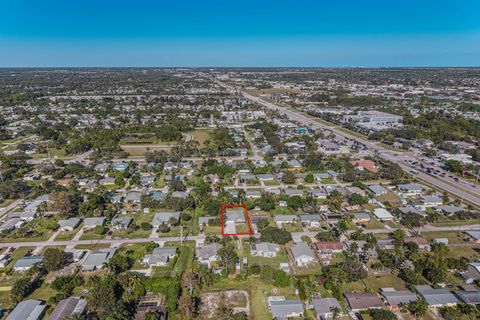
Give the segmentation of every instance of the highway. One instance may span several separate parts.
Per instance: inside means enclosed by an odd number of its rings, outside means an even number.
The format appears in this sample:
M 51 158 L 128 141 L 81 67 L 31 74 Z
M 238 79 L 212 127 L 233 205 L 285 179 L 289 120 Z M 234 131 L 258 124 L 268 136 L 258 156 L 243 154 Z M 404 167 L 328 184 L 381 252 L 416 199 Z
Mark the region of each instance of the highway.
M 334 126 L 325 125 L 314 119 L 308 117 L 301 113 L 273 103 L 252 95 L 245 92 L 241 92 L 244 97 L 250 100 L 266 107 L 270 109 L 275 110 L 287 116 L 292 120 L 309 127 L 317 129 L 328 130 L 341 137 L 355 141 L 364 145 L 372 150 L 376 150 L 381 157 L 392 162 L 396 163 L 404 170 L 408 172 L 414 168 L 407 164 L 405 160 L 413 159 L 413 155 L 407 152 L 400 152 L 387 149 L 375 142 L 369 141 L 341 130 Z M 423 181 L 435 188 L 446 191 L 456 197 L 474 205 L 480 208 L 480 194 L 479 190 L 472 190 L 472 189 L 450 180 L 435 176 L 420 171 L 414 177 Z M 217 81 L 218 83 L 231 90 L 235 90 L 230 87 Z

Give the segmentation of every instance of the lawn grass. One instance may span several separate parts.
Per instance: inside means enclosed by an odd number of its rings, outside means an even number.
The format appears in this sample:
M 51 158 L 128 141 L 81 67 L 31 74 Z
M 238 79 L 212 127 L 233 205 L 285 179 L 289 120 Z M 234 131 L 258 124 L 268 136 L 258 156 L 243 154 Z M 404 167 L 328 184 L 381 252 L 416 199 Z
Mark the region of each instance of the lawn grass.
M 287 231 L 291 233 L 296 232 L 302 232 L 303 230 L 303 229 L 300 223 L 289 223 L 287 224 L 283 224 L 283 228 Z
M 466 246 L 456 247 L 450 248 L 449 252 L 448 252 L 447 256 L 453 258 L 457 258 L 465 257 L 471 260 L 476 260 L 480 258 L 480 254 L 476 251 L 474 249 L 475 247 L 468 245 L 464 245 Z M 479 246 L 476 247 L 479 248 Z
M 189 132 L 186 134 L 190 134 L 193 136 L 193 140 L 198 142 L 200 148 L 203 148 L 205 144 L 204 144 L 206 140 L 208 140 L 212 131 L 213 130 L 207 129 L 196 129 L 196 130 Z
M 81 223 L 77 228 L 72 231 L 63 231 L 61 232 L 56 236 L 55 241 L 65 241 L 72 240 L 76 234 L 80 231 L 83 225 Z
M 460 226 L 480 223 L 480 219 L 469 219 L 465 220 L 449 219 L 444 217 L 440 217 L 438 221 L 434 223 L 431 225 L 441 227 L 446 226 Z
M 108 248 L 110 247 L 110 244 L 106 243 L 95 243 L 91 244 L 79 244 L 74 247 L 75 249 L 86 250 L 94 250 Z
M 180 275 L 184 272 L 192 269 L 193 262 L 194 256 L 194 249 L 195 243 L 190 243 L 190 242 L 185 244 L 180 247 L 180 253 L 177 259 L 176 260 L 175 265 L 173 269 L 173 273 L 176 275 Z
M 264 257 L 252 256 L 249 257 L 249 265 L 253 265 L 256 264 L 261 266 L 268 265 L 278 270 L 280 263 L 287 263 L 288 261 L 287 256 L 284 249 L 282 248 L 281 248 L 276 257 L 268 258 Z M 245 243 L 244 242 L 244 246 L 249 246 L 249 244 Z
M 206 226 L 204 229 L 205 236 L 206 235 L 221 235 L 221 226 Z
M 98 240 L 103 239 L 107 236 L 104 234 L 100 234 L 96 233 L 94 229 L 89 229 L 91 230 L 85 230 L 81 237 L 80 236 L 80 240 Z
M 400 202 L 400 197 L 394 193 L 390 191 L 389 190 L 386 194 L 379 196 L 376 197 L 376 199 L 383 203 L 387 201 L 394 204 Z
M 272 285 L 263 283 L 258 276 L 253 276 L 253 275 L 243 280 L 231 278 L 222 278 L 215 281 L 213 285 L 208 288 L 208 290 L 244 290 L 248 292 L 250 296 L 251 315 L 251 319 L 271 319 L 272 317 L 268 309 L 266 301 L 269 296 L 278 295 L 284 296 L 288 299 L 298 298 L 295 294 L 295 290 L 293 286 L 285 288 L 277 288 Z
M 58 219 L 56 218 L 40 218 L 42 219 L 37 219 L 31 222 L 27 222 L 24 227 L 33 230 L 33 234 L 36 236 L 18 237 L 14 236 L 15 230 L 9 232 L 3 235 L 1 239 L 0 238 L 0 243 L 21 242 L 26 242 L 45 241 L 49 239 L 53 232 L 52 228 L 56 226 Z M 52 227 L 52 223 L 55 225 Z
M 436 231 L 434 232 L 424 232 L 423 231 L 422 236 L 429 241 L 431 241 L 436 238 L 447 238 L 449 242 L 449 244 L 457 244 L 464 243 L 464 235 L 462 232 L 452 231 Z
M 0 208 L 4 208 L 8 206 L 16 200 L 13 199 L 8 199 L 4 200 L 4 201 L 0 203 Z
M 146 269 L 149 267 L 143 266 L 142 261 L 144 256 L 147 252 L 145 245 L 145 243 L 133 243 L 129 244 L 123 244 L 119 247 L 118 252 L 118 254 L 122 254 L 132 259 L 134 263 L 133 264 L 132 269 Z
M 263 185 L 268 186 L 276 186 L 280 185 L 280 182 L 277 180 L 267 180 L 262 182 L 265 184 Z
M 376 229 L 382 229 L 384 228 L 384 224 L 377 220 L 378 219 L 372 218 L 369 222 L 365 222 L 361 224 L 364 225 L 367 230 Z

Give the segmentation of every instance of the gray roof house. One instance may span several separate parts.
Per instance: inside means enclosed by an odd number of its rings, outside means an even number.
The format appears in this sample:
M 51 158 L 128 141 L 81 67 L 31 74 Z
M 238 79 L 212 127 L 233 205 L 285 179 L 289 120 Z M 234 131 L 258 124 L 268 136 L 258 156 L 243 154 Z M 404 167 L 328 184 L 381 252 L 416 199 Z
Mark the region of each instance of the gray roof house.
M 383 302 L 379 296 L 375 294 L 371 293 L 345 293 L 345 297 L 351 311 L 356 312 L 369 309 L 377 309 L 382 308 L 385 306 Z
M 319 214 L 300 214 L 299 217 L 301 223 L 310 226 L 320 226 L 321 215 Z
M 279 252 L 280 251 L 280 247 L 278 244 L 266 242 L 260 242 L 262 243 L 253 244 L 251 247 L 251 254 L 256 256 L 267 257 L 276 257 L 278 251 Z
M 26 300 L 19 302 L 16 306 L 10 313 L 6 319 L 9 320 L 37 320 L 42 319 L 46 306 L 42 301 L 36 300 Z
M 464 232 L 470 237 L 472 241 L 476 242 L 480 242 L 480 230 L 469 230 Z
M 418 184 L 410 183 L 412 184 L 400 184 L 397 186 L 402 196 L 408 196 L 419 195 L 423 190 L 423 186 L 422 186 Z
M 291 249 L 291 251 L 297 265 L 298 266 L 305 266 L 314 262 L 315 262 L 315 255 L 308 244 L 302 241 L 295 244 Z
M 118 171 L 123 171 L 127 170 L 129 165 L 127 164 L 129 163 L 121 162 L 117 162 L 112 164 L 112 169 Z
M 150 194 L 150 196 L 153 200 L 160 201 L 164 200 L 167 196 L 169 194 L 159 191 L 155 191 Z
M 19 259 L 18 259 L 14 265 L 13 269 L 20 272 L 28 270 L 36 264 L 38 263 L 42 263 L 44 257 L 42 256 L 25 256 Z
M 342 312 L 342 309 L 337 299 L 335 298 L 323 298 L 321 299 L 313 299 L 311 302 L 316 311 L 318 319 L 324 319 L 333 318 L 333 311 L 334 309 L 338 309 L 341 313 L 336 316 L 340 316 Z
M 242 223 L 246 222 L 245 213 L 246 212 L 242 209 L 227 209 L 226 214 L 226 220 L 231 221 L 232 221 L 235 223 Z
M 288 223 L 292 223 L 299 218 L 295 215 L 275 215 L 274 217 L 275 223 L 276 221 L 277 226 L 281 226 L 283 224 Z
M 111 177 L 107 177 L 99 179 L 98 183 L 104 185 L 110 184 L 114 184 L 115 182 L 115 178 Z
M 65 231 L 72 231 L 80 224 L 81 220 L 78 218 L 68 218 L 70 219 L 63 220 L 59 220 L 58 223 L 59 229 Z
M 214 216 L 201 216 L 203 217 L 199 217 L 199 226 L 208 225 L 210 220 L 217 218 Z
M 290 197 L 294 196 L 298 196 L 302 197 L 303 195 L 303 190 L 298 189 L 286 188 L 284 190 L 283 188 L 283 193 L 288 196 Z
M 261 198 L 261 192 L 257 190 L 250 190 L 250 189 L 246 191 L 245 196 L 247 198 L 252 199 L 256 199 Z
M 412 292 L 408 290 L 401 290 L 397 291 L 393 288 L 382 288 L 381 293 L 387 302 L 391 309 L 397 309 L 401 303 L 408 303 L 417 300 L 417 296 Z
M 127 216 L 122 216 L 124 217 L 116 217 L 111 220 L 111 223 L 114 228 L 119 229 L 127 229 L 133 220 L 132 218 Z
M 0 231 L 7 231 L 12 230 L 25 224 L 25 223 L 26 222 L 19 218 L 11 218 L 7 220 L 3 222 L 3 223 L 0 227 Z
M 457 297 L 463 302 L 470 305 L 479 305 L 480 303 L 480 290 L 459 290 L 454 292 Z
M 145 185 L 147 184 L 151 184 L 155 182 L 156 178 L 155 176 L 141 176 L 140 178 L 141 184 Z
M 97 226 L 103 226 L 105 221 L 105 217 L 89 217 L 84 220 L 84 229 L 92 229 L 96 227 Z
M 141 202 L 141 198 L 142 194 L 140 192 L 136 191 L 130 191 L 126 196 L 124 200 L 125 202 L 137 204 Z
M 180 212 L 156 212 L 152 222 L 153 227 L 156 228 L 163 224 L 170 224 L 170 219 L 175 219 L 178 223 L 180 216 Z
M 81 267 L 83 271 L 94 271 L 94 270 L 103 268 L 104 263 L 108 261 L 115 253 L 116 252 L 116 248 L 105 248 L 107 249 L 103 249 L 96 251 L 90 251 L 84 261 L 82 262 Z
M 274 319 L 281 320 L 285 320 L 292 317 L 299 317 L 303 316 L 304 310 L 302 302 L 299 300 L 285 300 L 285 298 L 282 300 L 270 300 L 271 296 L 269 299 L 268 305 Z
M 444 206 L 437 206 L 436 209 L 437 210 L 449 215 L 452 215 L 465 209 L 461 208 L 463 207 L 447 205 L 442 205 Z
M 99 163 L 101 164 L 97 164 L 94 168 L 95 171 L 102 172 L 106 172 L 108 169 L 110 165 L 107 163 Z
M 270 174 L 258 174 L 257 177 L 260 181 L 269 181 L 274 180 L 274 175 Z
M 188 193 L 185 191 L 175 191 L 173 192 L 172 193 L 172 197 L 175 198 L 180 198 L 184 199 L 188 197 Z
M 87 304 L 86 300 L 79 297 L 69 297 L 69 298 L 61 300 L 57 305 L 51 314 L 48 320 L 61 320 L 65 317 L 70 316 L 75 314 L 79 315 L 83 314 Z
M 211 266 L 211 262 L 217 261 L 218 259 L 217 253 L 218 251 L 222 246 L 218 243 L 210 243 L 198 249 L 196 253 L 200 263 L 205 264 L 209 267 Z
M 310 189 L 312 190 L 307 190 L 307 195 L 316 198 L 321 199 L 325 199 L 327 196 L 327 194 L 323 191 L 319 189 Z
M 369 187 L 368 185 L 368 190 L 372 192 L 375 196 L 380 196 L 386 194 L 388 191 L 383 187 L 379 185 L 370 185 Z
M 428 304 L 431 307 L 438 307 L 455 305 L 458 301 L 458 300 L 453 293 L 445 289 L 435 289 L 427 285 L 418 285 L 414 287 L 417 291 Z
M 161 247 L 159 248 L 155 248 L 152 253 L 153 254 L 146 254 L 143 259 L 142 263 L 148 266 L 165 266 L 168 262 L 168 261 L 176 256 L 177 251 L 177 247 Z

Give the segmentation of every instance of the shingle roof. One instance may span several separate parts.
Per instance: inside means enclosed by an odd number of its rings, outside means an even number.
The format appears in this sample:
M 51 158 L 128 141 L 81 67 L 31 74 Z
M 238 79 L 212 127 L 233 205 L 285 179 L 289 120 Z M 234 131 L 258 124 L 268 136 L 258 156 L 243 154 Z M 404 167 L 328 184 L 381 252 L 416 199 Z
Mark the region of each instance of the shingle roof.
M 417 296 L 412 292 L 408 290 L 401 290 L 399 291 L 383 291 L 382 294 L 385 298 L 390 306 L 397 306 L 402 303 L 406 303 L 417 300 Z
M 467 304 L 476 304 L 474 305 L 480 304 L 480 291 L 478 290 L 472 291 L 458 290 L 460 291 L 455 291 L 455 293 L 460 299 L 462 301 Z
M 454 294 L 449 291 L 445 289 L 435 289 L 427 285 L 418 285 L 414 287 L 419 293 L 427 302 L 431 306 L 443 305 L 454 304 L 458 302 L 458 299 L 454 295 Z
M 67 316 L 74 314 L 82 314 L 86 307 L 87 302 L 79 297 L 69 297 L 69 298 L 61 300 L 51 314 L 48 320 L 60 320 Z
M 379 308 L 384 307 L 384 304 L 380 298 L 380 297 L 375 294 L 371 293 L 348 293 L 344 295 L 349 305 L 352 310 L 363 310 L 371 308 Z
M 40 319 L 46 307 L 42 301 L 36 300 L 26 300 L 18 303 L 17 305 L 8 316 L 6 320 L 35 320 Z
M 316 311 L 318 316 L 323 316 L 332 312 L 331 310 L 334 308 L 338 308 L 339 310 L 343 310 L 342 309 L 337 299 L 333 298 L 323 298 L 321 299 L 315 299 L 311 301 L 311 302 L 314 307 Z
M 307 255 L 305 256 L 315 257 L 314 253 L 313 252 L 310 248 L 308 244 L 304 242 L 298 242 L 300 243 L 296 243 L 291 249 L 292 254 L 294 257 L 296 259 L 302 256 Z
M 279 319 L 286 319 L 287 316 L 293 313 L 303 313 L 304 309 L 302 304 L 300 300 L 285 300 L 283 301 L 271 301 L 271 306 L 270 306 L 273 317 Z

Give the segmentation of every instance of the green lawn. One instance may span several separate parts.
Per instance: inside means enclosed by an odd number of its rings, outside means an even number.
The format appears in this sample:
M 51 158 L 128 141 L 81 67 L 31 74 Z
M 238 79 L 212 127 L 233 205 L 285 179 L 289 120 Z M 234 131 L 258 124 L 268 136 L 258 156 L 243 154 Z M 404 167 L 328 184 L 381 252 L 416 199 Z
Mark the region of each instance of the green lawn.
M 466 245 L 466 246 L 450 248 L 449 252 L 448 253 L 448 257 L 456 258 L 465 257 L 471 260 L 476 260 L 480 258 L 480 254 L 476 251 L 474 249 L 475 247 L 468 245 Z M 479 247 L 478 245 L 477 248 Z
M 272 317 L 267 307 L 266 300 L 269 296 L 276 295 L 282 295 L 289 299 L 298 298 L 295 294 L 295 289 L 293 286 L 285 288 L 277 288 L 272 285 L 265 284 L 260 280 L 258 276 L 250 276 L 244 280 L 240 280 L 232 278 L 223 278 L 216 280 L 212 286 L 207 289 L 210 290 L 217 290 L 236 289 L 248 291 L 250 295 L 251 311 L 251 319 L 271 319 Z
M 441 227 L 444 226 L 459 226 L 473 224 L 478 224 L 480 223 L 480 219 L 473 219 L 463 220 L 449 219 L 445 217 L 440 217 L 437 223 L 432 223 L 432 225 Z
M 394 193 L 390 191 L 386 193 L 388 194 L 377 196 L 376 199 L 383 203 L 387 201 L 394 204 L 400 202 L 400 197 Z
M 104 234 L 99 234 L 93 229 L 89 229 L 91 230 L 85 230 L 81 237 L 80 236 L 80 240 L 97 240 L 104 239 L 106 235 Z
M 268 181 L 263 181 L 264 185 L 267 186 L 276 186 L 280 185 L 280 182 L 277 180 L 266 180 Z
M 19 230 L 20 229 L 16 229 L 4 234 L 0 240 L 0 243 L 5 242 L 22 242 L 39 241 L 43 241 L 48 240 L 53 233 L 53 229 L 56 228 L 58 218 L 43 218 L 41 219 L 37 219 L 31 222 L 26 223 L 22 228 L 24 228 L 32 232 L 30 236 L 24 237 L 17 237 L 21 234 L 18 234 Z
M 372 229 L 382 229 L 384 228 L 384 224 L 377 220 L 378 219 L 372 218 L 369 222 L 363 223 L 363 224 L 367 230 Z
M 208 129 L 197 129 L 195 130 L 186 134 L 192 134 L 194 140 L 198 142 L 200 148 L 204 147 L 204 142 L 209 139 L 212 130 Z
M 4 201 L 0 203 L 0 208 L 4 208 L 6 207 L 15 201 L 16 200 L 11 199 L 8 199 L 4 200 Z
M 77 228 L 72 231 L 63 231 L 58 234 L 55 239 L 55 241 L 63 241 L 72 240 L 75 235 L 80 231 L 83 225 L 81 223 Z
M 425 238 L 429 241 L 431 241 L 436 238 L 447 238 L 449 242 L 449 244 L 455 244 L 464 243 L 464 235 L 462 232 L 452 231 L 436 231 L 434 232 L 423 232 L 422 235 Z
M 106 243 L 95 243 L 91 244 L 79 244 L 74 247 L 75 249 L 86 250 L 94 250 L 108 248 L 110 247 L 110 244 Z
M 204 229 L 204 233 L 207 235 L 221 235 L 221 227 L 219 226 L 206 226 Z
M 291 233 L 294 232 L 302 232 L 303 230 L 303 229 L 300 223 L 294 223 L 290 224 L 284 224 L 283 227 L 285 230 Z
M 173 271 L 174 274 L 179 275 L 183 273 L 184 271 L 191 270 L 193 262 L 194 254 L 195 242 L 191 243 L 192 242 L 189 242 L 180 247 L 180 253 L 176 261 Z
M 287 256 L 284 249 L 282 248 L 281 248 L 276 257 L 271 258 L 252 256 L 249 257 L 249 264 L 250 266 L 256 264 L 260 265 L 260 266 L 264 265 L 268 265 L 273 267 L 277 269 L 279 268 L 280 263 L 287 263 L 288 261 Z M 249 244 L 245 243 L 244 242 L 244 246 L 249 246 Z

